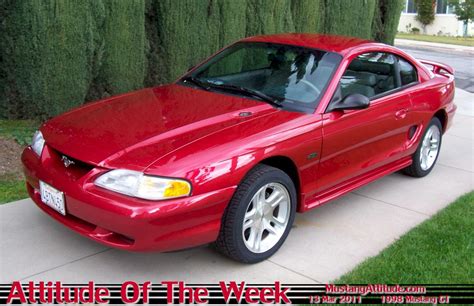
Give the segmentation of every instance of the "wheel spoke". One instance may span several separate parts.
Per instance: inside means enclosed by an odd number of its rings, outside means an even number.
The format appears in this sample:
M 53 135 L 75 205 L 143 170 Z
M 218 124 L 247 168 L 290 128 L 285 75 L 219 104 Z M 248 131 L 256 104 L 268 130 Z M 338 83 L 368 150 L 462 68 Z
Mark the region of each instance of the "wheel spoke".
M 429 155 L 429 149 L 428 149 L 424 151 L 424 161 L 427 162 L 427 159 Z
M 254 249 L 258 251 L 260 251 L 261 244 L 262 240 L 263 232 L 264 230 L 262 226 L 261 228 L 255 230 L 256 235 L 255 233 L 254 245 Z
M 268 204 L 272 204 L 280 195 L 281 197 L 281 192 L 278 190 L 274 189 L 271 194 L 266 200 L 267 205 Z
M 425 149 L 422 153 L 421 161 L 421 165 L 423 169 L 425 169 L 427 164 L 427 154 Z
M 243 227 L 244 231 L 245 230 L 248 228 L 253 226 L 255 222 L 253 219 L 249 219 L 245 221 Z
M 246 241 L 248 244 L 253 246 L 254 245 L 257 231 L 254 227 L 252 227 L 250 228 L 250 232 L 249 236 Z
M 265 188 L 262 188 L 258 193 L 256 196 L 256 199 L 257 209 L 262 209 L 265 201 Z
M 258 198 L 259 194 L 257 194 L 257 196 L 256 194 L 252 200 L 253 207 L 252 211 L 253 210 L 257 211 L 259 206 L 259 202 Z
M 281 201 L 285 199 L 285 196 L 283 195 L 279 195 L 277 198 L 273 199 L 274 200 L 270 203 L 269 203 L 271 208 L 273 209 L 277 207 L 281 202 Z
M 428 130 L 428 132 L 425 139 L 426 139 L 428 143 L 429 139 L 430 141 L 433 134 L 433 132 L 431 128 Z
M 269 221 L 265 220 L 264 225 L 264 229 L 266 229 L 269 233 L 273 235 L 277 235 L 278 234 L 276 229 L 273 227 Z
M 278 218 L 273 216 L 272 221 L 277 225 L 283 227 L 285 224 L 285 220 L 281 220 Z
M 250 211 L 246 212 L 244 219 L 245 220 L 249 219 L 254 217 L 257 211 L 255 207 L 255 205 Z

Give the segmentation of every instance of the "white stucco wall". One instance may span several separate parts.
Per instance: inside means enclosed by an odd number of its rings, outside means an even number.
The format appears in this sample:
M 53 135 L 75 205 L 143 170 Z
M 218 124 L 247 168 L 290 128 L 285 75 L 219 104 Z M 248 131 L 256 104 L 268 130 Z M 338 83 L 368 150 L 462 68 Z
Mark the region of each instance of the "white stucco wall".
M 426 34 L 431 35 L 436 35 L 463 36 L 463 23 L 457 20 L 456 15 L 452 14 L 436 14 L 434 22 L 426 27 Z M 420 29 L 421 33 L 423 33 L 423 29 L 421 25 L 415 18 L 417 14 L 402 13 L 399 24 L 398 29 L 399 32 L 407 32 L 407 27 L 410 23 L 411 25 L 408 30 L 409 30 L 413 27 L 416 27 Z M 470 22 L 468 26 L 468 35 L 474 35 L 474 23 Z

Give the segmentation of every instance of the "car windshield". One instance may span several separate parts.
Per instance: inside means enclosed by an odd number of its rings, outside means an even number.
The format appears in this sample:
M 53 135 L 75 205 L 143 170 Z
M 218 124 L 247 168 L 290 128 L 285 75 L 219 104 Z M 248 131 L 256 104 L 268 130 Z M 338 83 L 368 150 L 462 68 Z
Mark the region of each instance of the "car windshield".
M 184 82 L 210 90 L 222 91 L 258 99 L 284 108 L 308 112 L 312 112 L 317 105 L 342 57 L 338 54 L 324 51 L 294 46 L 269 43 L 237 43 L 226 49 L 183 78 Z

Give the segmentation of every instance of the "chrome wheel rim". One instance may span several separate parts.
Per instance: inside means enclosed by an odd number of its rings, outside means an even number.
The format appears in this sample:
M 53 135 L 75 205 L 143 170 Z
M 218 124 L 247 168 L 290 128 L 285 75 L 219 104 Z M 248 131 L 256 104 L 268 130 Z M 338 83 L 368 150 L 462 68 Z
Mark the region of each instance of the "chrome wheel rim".
M 255 194 L 247 206 L 243 223 L 242 234 L 245 245 L 252 253 L 262 253 L 267 251 L 274 247 L 279 242 L 285 231 L 288 225 L 290 214 L 291 201 L 288 190 L 282 184 L 276 183 L 269 183 L 259 189 Z
M 439 151 L 441 135 L 439 128 L 434 125 L 429 128 L 424 137 L 422 143 L 420 153 L 420 166 L 422 170 L 426 171 L 430 169 L 434 164 Z

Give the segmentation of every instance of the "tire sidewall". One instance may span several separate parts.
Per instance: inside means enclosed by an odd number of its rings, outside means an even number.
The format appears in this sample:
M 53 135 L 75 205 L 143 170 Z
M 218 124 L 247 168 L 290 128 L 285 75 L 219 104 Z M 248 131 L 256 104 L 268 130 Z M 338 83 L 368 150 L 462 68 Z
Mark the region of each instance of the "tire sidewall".
M 251 263 L 258 262 L 271 256 L 279 249 L 286 239 L 290 231 L 295 218 L 297 198 L 295 186 L 290 177 L 280 170 L 276 169 L 258 178 L 256 182 L 249 188 L 240 202 L 235 215 L 236 219 L 233 230 L 233 238 L 236 243 L 236 246 L 239 253 Z M 268 251 L 261 253 L 254 253 L 247 248 L 244 242 L 242 234 L 244 217 L 247 210 L 248 205 L 257 191 L 268 183 L 280 183 L 286 188 L 290 197 L 291 204 L 290 207 L 290 215 L 286 229 L 279 241 Z

